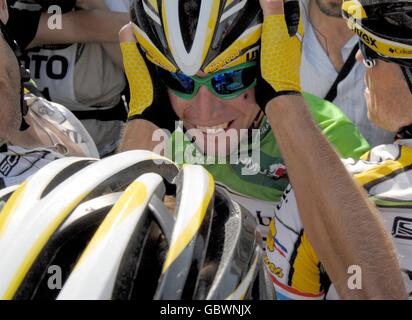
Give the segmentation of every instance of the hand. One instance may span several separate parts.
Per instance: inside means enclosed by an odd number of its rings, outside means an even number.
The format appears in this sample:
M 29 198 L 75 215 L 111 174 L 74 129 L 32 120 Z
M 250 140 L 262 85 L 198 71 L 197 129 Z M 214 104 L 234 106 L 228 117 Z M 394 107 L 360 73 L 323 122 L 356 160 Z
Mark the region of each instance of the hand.
M 271 85 L 278 95 L 294 93 L 301 93 L 300 78 L 301 53 L 304 30 L 302 20 L 299 24 L 298 33 L 294 36 L 290 38 L 285 19 L 283 0 L 259 0 L 264 14 L 264 19 L 262 31 L 261 58 L 261 71 L 263 79 Z
M 119 34 L 120 45 L 122 53 L 125 73 L 129 83 L 130 91 L 129 119 L 140 114 L 153 103 L 153 86 L 151 76 L 144 60 L 137 47 L 137 41 L 133 33 L 133 25 L 130 23 L 122 28 Z

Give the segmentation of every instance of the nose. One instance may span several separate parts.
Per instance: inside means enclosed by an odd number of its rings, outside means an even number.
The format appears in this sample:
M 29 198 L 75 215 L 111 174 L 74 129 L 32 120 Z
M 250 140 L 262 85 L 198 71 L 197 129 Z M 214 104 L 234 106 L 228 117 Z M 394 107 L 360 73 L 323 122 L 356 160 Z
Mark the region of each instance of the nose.
M 213 117 L 213 115 L 217 110 L 219 104 L 218 101 L 219 99 L 211 92 L 209 90 L 206 86 L 201 86 L 198 91 L 192 102 L 191 111 L 196 115 L 197 119 L 201 122 L 206 122 Z

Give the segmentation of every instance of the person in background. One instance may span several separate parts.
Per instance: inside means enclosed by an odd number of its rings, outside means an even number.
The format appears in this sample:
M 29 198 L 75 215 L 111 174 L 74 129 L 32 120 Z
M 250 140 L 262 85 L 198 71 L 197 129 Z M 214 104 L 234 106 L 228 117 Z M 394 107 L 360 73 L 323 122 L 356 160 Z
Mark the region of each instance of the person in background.
M 11 10 L 9 28 L 25 51 L 25 67 L 30 69 L 31 75 L 41 93 L 46 99 L 63 105 L 73 112 L 86 128 L 96 143 L 100 156 L 104 157 L 113 152 L 117 147 L 123 125 L 127 115 L 127 106 L 125 100 L 127 93 L 127 86 L 121 65 L 121 57 L 118 41 L 118 31 L 129 19 L 128 13 L 121 12 L 111 12 L 103 1 L 82 0 L 78 3 L 74 1 L 44 0 L 14 0 L 9 4 Z M 47 12 L 52 4 L 60 6 L 63 14 L 61 18 L 62 28 L 49 29 L 49 20 L 53 15 Z
M 365 76 L 366 88 L 364 92 L 370 118 L 377 126 L 392 132 L 397 132 L 397 138 L 394 143 L 377 146 L 367 153 L 358 162 L 351 159 L 345 161 L 347 169 L 359 185 L 363 187 L 372 202 L 376 205 L 381 213 L 375 217 L 365 216 L 359 212 L 357 206 L 349 202 L 345 204 L 345 217 L 336 215 L 332 219 L 332 212 L 313 211 L 311 215 L 301 214 L 304 208 L 294 186 L 287 189 L 271 223 L 267 243 L 267 254 L 266 263 L 272 275 L 278 298 L 283 299 L 346 299 L 356 292 L 360 293 L 365 286 L 373 287 L 377 284 L 364 278 L 365 264 L 354 263 L 345 265 L 349 276 L 356 276 L 351 279 L 330 279 L 330 272 L 347 257 L 354 256 L 354 247 L 358 250 L 358 259 L 366 261 L 378 256 L 382 248 L 379 243 L 365 249 L 364 244 L 371 244 L 376 234 L 368 228 L 380 219 L 384 231 L 391 236 L 396 249 L 395 255 L 401 268 L 404 285 L 399 285 L 400 290 L 406 289 L 407 297 L 412 298 L 412 212 L 411 208 L 412 192 L 411 180 L 412 148 L 412 29 L 411 23 L 412 7 L 411 1 L 399 0 L 362 0 L 343 2 L 343 13 L 352 31 L 368 36 L 358 38 L 360 49 L 356 56 L 357 60 L 367 66 Z M 388 293 L 394 288 L 392 280 L 393 270 L 378 267 L 376 263 L 376 272 L 380 275 L 378 283 Z M 321 257 L 331 244 L 338 258 L 325 262 Z M 389 294 L 386 298 L 399 300 L 402 296 Z M 377 291 L 371 298 L 384 299 Z M 337 184 L 341 193 L 346 191 L 342 185 Z M 330 193 L 328 201 L 334 201 L 334 197 Z M 337 237 L 343 237 L 345 241 L 336 241 Z M 352 220 L 342 221 L 352 216 Z M 360 294 L 358 298 L 367 299 Z
M 305 36 L 303 42 L 303 51 L 301 73 L 301 79 L 303 90 L 335 103 L 355 124 L 371 146 L 393 142 L 394 134 L 377 126 L 368 120 L 366 104 L 364 96 L 365 85 L 363 81 L 365 69 L 362 63 L 356 61 L 355 56 L 357 49 L 357 37 L 347 28 L 344 20 L 341 15 L 341 7 L 343 0 L 302 0 L 302 11 L 305 28 Z M 339 75 L 341 81 L 336 81 Z
M 52 103 L 28 93 L 24 94 L 24 82 L 27 76 L 18 58 L 21 53 L 16 43 L 7 29 L 8 12 L 5 0 L 0 0 L 0 101 L 1 105 L 0 112 L 0 189 L 20 183 L 48 163 L 64 156 L 83 156 L 95 158 L 99 156 L 93 141 L 79 120 L 65 107 Z

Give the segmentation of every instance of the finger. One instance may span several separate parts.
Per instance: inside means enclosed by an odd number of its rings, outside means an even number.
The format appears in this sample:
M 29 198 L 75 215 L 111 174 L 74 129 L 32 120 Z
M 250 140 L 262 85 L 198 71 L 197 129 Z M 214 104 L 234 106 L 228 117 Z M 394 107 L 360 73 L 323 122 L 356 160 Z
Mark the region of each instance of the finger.
M 127 23 L 119 32 L 119 41 L 122 42 L 137 42 L 137 41 L 133 33 L 133 28 L 131 24 L 132 23 Z

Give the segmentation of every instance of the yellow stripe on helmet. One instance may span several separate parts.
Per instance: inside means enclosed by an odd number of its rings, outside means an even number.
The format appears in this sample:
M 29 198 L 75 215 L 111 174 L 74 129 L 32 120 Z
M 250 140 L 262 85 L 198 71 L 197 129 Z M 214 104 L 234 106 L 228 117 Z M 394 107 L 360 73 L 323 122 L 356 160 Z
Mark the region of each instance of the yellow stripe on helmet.
M 226 11 L 227 7 L 228 7 L 232 4 L 234 0 L 227 0 L 224 8 Z
M 148 0 L 148 1 L 152 7 L 155 11 L 157 13 L 159 13 L 158 4 L 157 5 L 157 0 Z
M 212 8 L 211 10 L 212 12 L 210 16 L 207 35 L 205 39 L 204 49 L 202 57 L 202 64 L 204 62 L 209 51 L 211 43 L 217 27 L 218 25 L 218 20 L 220 5 L 220 0 L 217 0 L 212 2 Z
M 148 37 L 136 24 L 132 23 L 134 34 L 137 39 L 139 43 L 144 49 L 146 52 L 146 56 L 155 64 L 171 72 L 176 72 L 177 70 L 176 66 L 166 57 L 162 54 L 158 48 L 154 45 Z
M 262 26 L 263 25 L 259 24 L 247 30 L 229 47 L 219 55 L 203 69 L 205 73 L 212 73 L 220 70 L 224 68 L 233 61 L 239 58 L 244 50 L 251 47 L 257 43 L 261 36 Z M 243 59 L 240 59 L 238 64 L 241 64 Z M 244 59 L 247 59 L 247 56 L 245 55 Z
M 138 208 L 148 201 L 148 197 L 149 195 L 147 186 L 142 182 L 138 181 L 134 181 L 126 190 L 110 211 L 96 232 L 76 265 L 76 268 L 81 265 L 84 260 L 88 257 L 107 235 L 115 224 L 124 220 Z
M 255 272 L 257 268 L 259 256 L 258 252 L 256 255 L 247 273 L 243 279 L 243 280 L 238 286 L 230 295 L 225 298 L 225 300 L 244 300 L 247 293 L 251 286 L 252 282 L 254 279 Z M 256 251 L 259 252 L 259 249 Z
M 0 213 L 0 239 L 4 233 L 6 229 L 6 227 L 13 213 L 17 212 L 16 208 L 20 206 L 23 195 L 24 195 L 27 184 L 27 180 L 20 184 L 20 185 L 12 195 L 3 208 Z
M 171 244 L 165 261 L 163 267 L 162 273 L 165 273 L 170 266 L 178 257 L 184 250 L 196 234 L 201 226 L 208 209 L 211 200 L 214 192 L 214 181 L 212 176 L 207 172 L 209 178 L 207 190 L 201 203 L 199 207 L 193 215 L 193 217 L 187 225 L 186 229 L 182 231 L 182 233 L 178 235 L 177 239 Z
M 344 1 L 342 5 L 342 10 L 347 13 L 346 14 L 354 19 L 363 19 L 367 18 L 367 15 L 361 3 L 357 1 Z
M 32 247 L 27 255 L 16 271 L 13 278 L 10 282 L 8 287 L 3 297 L 0 298 L 4 300 L 12 299 L 18 288 L 21 284 L 30 268 L 40 252 L 44 247 L 48 240 L 53 234 L 61 224 L 64 220 L 73 210 L 78 204 L 87 194 L 86 193 L 79 196 L 75 199 L 67 206 L 55 218 L 45 229 L 39 236 L 36 242 Z

